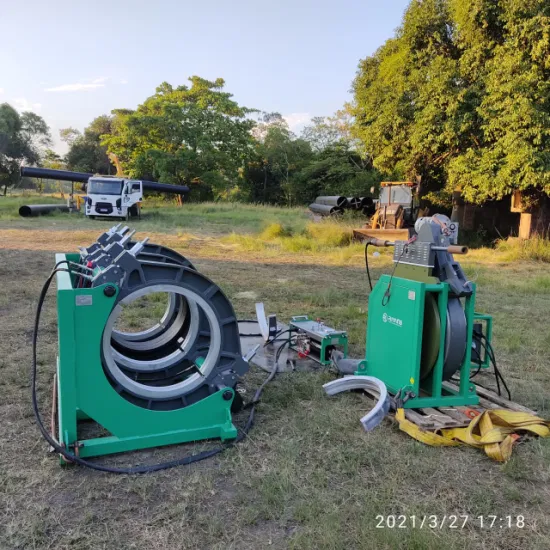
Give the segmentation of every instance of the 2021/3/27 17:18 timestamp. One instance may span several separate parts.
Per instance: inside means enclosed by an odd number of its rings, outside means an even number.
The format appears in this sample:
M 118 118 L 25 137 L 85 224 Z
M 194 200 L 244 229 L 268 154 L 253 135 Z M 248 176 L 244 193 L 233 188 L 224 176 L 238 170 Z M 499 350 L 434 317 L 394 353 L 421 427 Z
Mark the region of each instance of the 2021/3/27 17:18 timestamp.
M 468 526 L 478 527 L 483 529 L 516 528 L 520 529 L 526 527 L 525 517 L 521 515 L 508 515 L 504 516 L 490 515 L 471 516 L 467 514 L 433 515 L 388 515 L 376 515 L 376 528 L 401 529 L 405 529 L 409 528 L 416 529 L 462 529 Z

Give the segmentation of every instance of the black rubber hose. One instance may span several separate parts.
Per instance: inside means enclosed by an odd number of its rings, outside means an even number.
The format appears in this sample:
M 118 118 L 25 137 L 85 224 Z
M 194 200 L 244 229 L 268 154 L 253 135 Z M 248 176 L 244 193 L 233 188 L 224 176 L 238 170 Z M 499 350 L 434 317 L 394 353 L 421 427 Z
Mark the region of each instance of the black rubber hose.
M 365 263 L 368 280 L 369 286 L 371 291 L 373 290 L 373 286 L 372 284 L 369 266 L 368 259 L 368 248 L 369 244 L 372 244 L 368 241 L 367 240 L 365 247 L 365 253 L 364 251 L 365 257 Z

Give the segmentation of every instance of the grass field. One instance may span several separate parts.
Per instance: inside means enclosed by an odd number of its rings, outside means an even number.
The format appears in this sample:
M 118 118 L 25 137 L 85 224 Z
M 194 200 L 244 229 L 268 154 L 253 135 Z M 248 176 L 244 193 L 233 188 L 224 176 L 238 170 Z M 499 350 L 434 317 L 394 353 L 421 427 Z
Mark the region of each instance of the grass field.
M 253 205 L 230 203 L 190 203 L 185 205 L 185 209 L 168 205 L 165 201 L 145 200 L 139 228 L 144 231 L 157 231 L 161 227 L 163 232 L 174 233 L 189 231 L 219 235 L 228 233 L 236 228 L 241 232 L 253 232 L 261 230 L 266 223 L 282 223 L 286 226 L 295 229 L 303 228 L 307 219 L 304 209 L 298 208 L 293 209 L 273 207 L 258 208 Z M 24 204 L 45 204 L 65 201 L 46 196 L 35 195 L 0 197 L 0 227 L 13 227 L 15 223 L 18 227 L 35 228 L 45 225 L 59 229 L 89 228 L 93 230 L 111 227 L 117 221 L 106 219 L 91 220 L 79 215 L 69 216 L 65 213 L 48 214 L 47 218 L 21 218 L 18 214 L 18 208 Z
M 468 448 L 431 448 L 407 437 L 388 419 L 372 433 L 364 433 L 358 420 L 373 403 L 354 393 L 327 399 L 320 386 L 334 376 L 326 371 L 282 373 L 266 389 L 253 430 L 245 441 L 222 455 L 196 465 L 139 477 L 106 475 L 73 467 L 60 468 L 34 424 L 29 396 L 30 348 L 34 310 L 43 280 L 52 267 L 54 251 L 71 251 L 92 241 L 110 223 L 61 214 L 25 221 L 13 214 L 17 200 L 0 201 L 0 343 L 1 400 L 0 405 L 0 548 L 159 549 L 174 548 L 251 549 L 276 548 L 313 549 L 546 549 L 550 547 L 550 440 L 530 440 L 517 446 L 508 464 L 492 463 L 482 452 Z M 306 211 L 235 205 L 213 204 L 145 211 L 144 219 L 134 224 L 144 236 L 178 249 L 225 290 L 240 317 L 253 316 L 255 300 L 240 293 L 250 292 L 285 321 L 293 314 L 306 313 L 349 331 L 353 355 L 363 355 L 368 294 L 362 246 L 346 243 L 347 224 L 312 229 Z M 531 251 L 512 242 L 495 249 L 477 249 L 461 261 L 469 277 L 478 283 L 478 309 L 495 316 L 494 344 L 498 361 L 516 400 L 550 417 L 550 279 L 547 262 L 531 260 Z M 45 305 L 40 340 L 40 397 L 45 415 L 49 415 L 51 379 L 57 354 L 55 300 L 53 292 Z M 462 529 L 418 529 L 376 529 L 378 514 L 409 516 L 467 514 L 473 519 Z M 202 444 L 159 449 L 104 459 L 115 465 L 157 462 L 209 446 Z M 480 528 L 472 520 L 480 515 L 525 516 L 524 529 Z M 389 255 L 372 257 L 373 279 L 392 268 Z M 254 369 L 244 379 L 248 397 L 266 375 Z M 491 387 L 490 376 L 481 381 Z

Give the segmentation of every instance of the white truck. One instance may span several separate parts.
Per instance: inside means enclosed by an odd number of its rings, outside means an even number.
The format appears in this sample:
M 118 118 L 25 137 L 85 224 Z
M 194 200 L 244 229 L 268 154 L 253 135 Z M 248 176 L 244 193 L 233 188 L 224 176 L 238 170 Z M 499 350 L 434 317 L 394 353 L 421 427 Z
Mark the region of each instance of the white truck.
M 96 216 L 121 218 L 128 220 L 130 217 L 139 218 L 141 213 L 141 202 L 143 199 L 143 185 L 142 181 L 125 179 L 116 177 L 100 176 L 94 176 L 89 178 L 86 189 L 85 210 L 85 215 L 93 220 Z
M 173 195 L 179 195 L 180 199 L 179 204 L 183 204 L 183 197 L 190 191 L 186 185 L 179 185 L 148 181 L 131 179 L 120 175 L 114 176 L 97 175 L 89 173 L 23 166 L 21 170 L 21 177 L 39 178 L 73 182 L 73 188 L 70 199 L 81 195 L 74 195 L 74 182 L 80 182 L 86 184 L 86 195 L 83 206 L 83 212 L 88 218 L 103 217 L 111 217 L 127 219 L 131 217 L 141 218 L 141 205 L 144 191 L 158 193 L 165 193 Z

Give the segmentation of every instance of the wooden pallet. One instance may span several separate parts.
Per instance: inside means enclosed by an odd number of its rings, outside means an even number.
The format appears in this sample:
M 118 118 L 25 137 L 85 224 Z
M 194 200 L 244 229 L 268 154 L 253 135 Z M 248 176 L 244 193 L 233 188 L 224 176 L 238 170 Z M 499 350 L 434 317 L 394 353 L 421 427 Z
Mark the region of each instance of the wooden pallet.
M 535 415 L 538 413 L 514 402 L 510 401 L 490 390 L 476 384 L 475 383 L 476 391 L 480 399 L 479 405 L 468 407 L 445 407 L 431 408 L 405 409 L 405 417 L 416 425 L 425 430 L 434 430 L 445 428 L 465 427 L 470 423 L 472 418 L 469 414 L 473 411 L 477 411 L 481 413 L 489 409 L 504 409 L 514 411 L 524 412 Z M 378 399 L 379 395 L 375 392 L 370 390 L 365 390 L 365 393 L 374 399 Z M 458 391 L 458 387 L 448 382 L 448 386 Z

